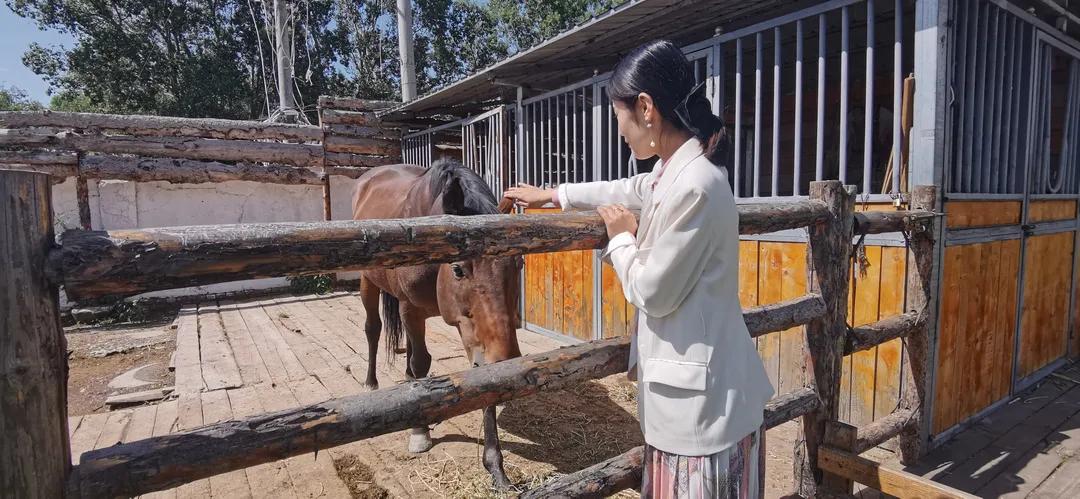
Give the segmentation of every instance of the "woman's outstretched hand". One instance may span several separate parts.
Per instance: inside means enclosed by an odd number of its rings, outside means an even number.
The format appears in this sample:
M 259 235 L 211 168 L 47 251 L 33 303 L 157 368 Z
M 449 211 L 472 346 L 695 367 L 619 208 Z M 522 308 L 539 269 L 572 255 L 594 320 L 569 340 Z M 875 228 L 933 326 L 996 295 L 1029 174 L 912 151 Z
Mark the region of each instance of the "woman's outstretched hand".
M 638 225 L 636 216 L 623 205 L 600 206 L 597 210 L 603 220 L 604 220 L 609 240 L 624 232 L 629 232 L 632 236 L 636 236 Z
M 514 201 L 516 205 L 525 208 L 537 208 L 553 201 L 554 189 L 543 189 L 524 183 L 519 183 L 516 187 L 512 187 L 505 191 L 503 197 Z

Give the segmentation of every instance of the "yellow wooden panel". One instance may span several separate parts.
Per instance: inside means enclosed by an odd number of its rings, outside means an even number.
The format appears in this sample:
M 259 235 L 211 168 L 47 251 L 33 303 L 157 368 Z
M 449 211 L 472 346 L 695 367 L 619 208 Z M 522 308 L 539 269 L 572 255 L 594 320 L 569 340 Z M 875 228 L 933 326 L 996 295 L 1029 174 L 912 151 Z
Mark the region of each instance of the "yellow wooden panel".
M 1030 223 L 1064 220 L 1068 220 L 1076 218 L 1076 200 L 1044 200 L 1042 201 L 1034 201 L 1030 203 L 1028 211 L 1028 219 Z
M 547 253 L 550 264 L 551 280 L 551 286 L 549 294 L 551 297 L 551 309 L 549 330 L 563 334 L 570 334 L 564 322 L 564 313 L 565 311 L 564 302 L 567 284 L 564 281 L 564 262 L 566 259 L 566 253 Z
M 739 290 L 741 306 L 744 308 L 754 307 L 759 305 L 758 298 L 758 276 L 759 254 L 759 243 L 756 241 L 740 241 L 739 262 Z
M 990 311 L 997 305 L 992 302 L 993 293 L 985 292 L 970 292 L 964 303 L 967 307 L 965 311 L 967 327 L 963 333 L 965 340 L 966 354 L 962 361 L 961 368 L 963 373 L 960 396 L 963 402 L 959 410 L 958 420 L 962 420 L 976 413 L 982 408 L 990 405 L 991 383 L 993 376 L 992 355 L 993 325 L 990 319 Z M 998 280 L 997 273 L 1001 244 L 996 242 L 977 245 L 981 248 L 980 259 L 966 262 L 969 267 L 975 269 L 975 273 L 972 277 L 979 285 L 976 289 L 989 290 L 991 285 Z
M 861 426 L 873 421 L 876 378 L 876 369 L 877 347 L 851 354 L 851 414 L 849 420 L 850 424 Z M 878 321 L 882 248 L 878 246 L 869 246 L 864 248 L 868 265 L 864 274 L 857 264 L 854 270 L 854 293 L 853 314 L 850 320 L 854 327 Z
M 965 228 L 986 226 L 1019 224 L 1021 216 L 1021 201 L 950 201 L 945 204 L 946 224 L 948 228 Z
M 772 242 L 761 242 L 759 255 L 759 301 L 761 305 L 776 303 L 782 300 L 783 269 L 782 271 L 784 243 Z M 780 333 L 772 333 L 758 337 L 758 350 L 774 388 L 778 388 L 780 361 Z
M 594 308 L 594 267 L 595 261 L 593 251 L 582 251 L 580 254 L 582 273 L 581 279 L 582 285 L 582 315 L 584 339 L 591 339 L 595 338 L 597 333 L 594 329 L 593 324 Z
M 903 344 L 899 338 L 877 346 L 877 367 L 875 385 L 874 420 L 883 417 L 891 413 L 896 406 L 900 395 L 901 363 Z M 881 279 L 879 301 L 879 320 L 904 313 L 904 304 L 907 249 L 900 247 L 884 247 L 882 251 Z
M 780 333 L 780 348 L 779 393 L 786 393 L 804 386 L 805 342 L 805 336 L 804 327 L 795 327 Z M 782 280 L 782 300 L 794 299 L 807 294 L 807 284 L 806 245 L 799 243 L 785 243 L 781 250 Z

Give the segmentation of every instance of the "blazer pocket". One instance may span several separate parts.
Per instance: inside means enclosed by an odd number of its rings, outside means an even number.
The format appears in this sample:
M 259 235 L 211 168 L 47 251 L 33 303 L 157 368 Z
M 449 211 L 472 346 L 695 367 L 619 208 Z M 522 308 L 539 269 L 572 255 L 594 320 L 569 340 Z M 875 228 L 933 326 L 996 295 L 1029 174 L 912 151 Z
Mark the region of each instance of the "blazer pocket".
M 656 358 L 649 358 L 643 370 L 643 382 L 652 383 L 658 383 L 687 390 L 704 391 L 707 385 L 708 366 L 704 363 L 672 360 Z

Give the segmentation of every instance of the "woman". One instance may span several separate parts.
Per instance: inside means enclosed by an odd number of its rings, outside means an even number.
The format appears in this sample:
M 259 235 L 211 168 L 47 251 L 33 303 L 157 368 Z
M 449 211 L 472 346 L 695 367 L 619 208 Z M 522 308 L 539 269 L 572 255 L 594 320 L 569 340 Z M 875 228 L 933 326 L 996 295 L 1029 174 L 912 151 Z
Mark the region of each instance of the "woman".
M 634 50 L 616 66 L 608 87 L 620 134 L 638 159 L 660 156 L 652 172 L 617 181 L 561 185 L 553 191 L 522 184 L 504 194 L 522 206 L 538 207 L 551 202 L 566 209 L 596 209 L 604 220 L 610 241 L 604 253 L 617 273 L 627 300 L 638 309 L 628 375 L 638 382 L 639 417 L 646 444 L 642 497 L 760 498 L 764 488 L 764 405 L 775 394 L 743 321 L 738 295 L 738 213 L 725 171 L 719 165 L 728 145 L 721 120 L 713 114 L 702 84 L 695 87 L 692 67 L 677 46 L 668 41 L 653 41 Z M 640 227 L 632 210 L 641 212 Z

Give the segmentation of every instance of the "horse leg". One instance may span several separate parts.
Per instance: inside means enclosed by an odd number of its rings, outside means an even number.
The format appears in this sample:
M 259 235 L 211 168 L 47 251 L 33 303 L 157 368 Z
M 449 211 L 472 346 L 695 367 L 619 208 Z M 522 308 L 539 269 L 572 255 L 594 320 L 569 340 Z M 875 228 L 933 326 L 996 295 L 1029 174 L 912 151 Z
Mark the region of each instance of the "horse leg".
M 366 313 L 365 331 L 368 347 L 368 361 L 365 387 L 370 390 L 378 390 L 378 384 L 376 376 L 377 354 L 382 327 L 382 323 L 380 315 L 380 289 L 365 277 L 361 277 L 360 290 L 360 297 Z
M 493 477 L 497 487 L 501 490 L 506 490 L 512 485 L 505 473 L 503 466 L 503 457 L 500 443 L 498 435 L 498 430 L 496 420 L 496 406 L 489 406 L 483 410 L 484 438 L 484 445 L 483 462 L 485 467 Z
M 426 318 L 421 311 L 402 303 L 401 308 L 401 315 L 406 335 L 407 355 L 407 374 L 410 379 L 424 378 L 429 374 L 432 358 L 426 346 L 425 335 Z M 424 426 L 411 429 L 408 439 L 408 449 L 410 453 L 422 453 L 428 451 L 433 445 L 428 427 Z

